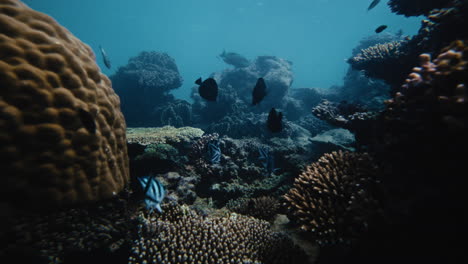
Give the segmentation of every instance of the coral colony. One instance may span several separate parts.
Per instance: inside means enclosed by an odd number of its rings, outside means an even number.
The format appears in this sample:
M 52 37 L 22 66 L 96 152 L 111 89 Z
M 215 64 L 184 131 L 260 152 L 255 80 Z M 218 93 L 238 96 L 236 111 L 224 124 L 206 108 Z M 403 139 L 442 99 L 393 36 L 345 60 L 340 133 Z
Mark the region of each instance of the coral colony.
M 19 263 L 72 263 L 81 262 L 138 263 L 254 263 L 260 264 L 353 263 L 405 262 L 413 257 L 423 264 L 436 259 L 441 263 L 451 263 L 451 258 L 459 260 L 465 251 L 456 238 L 466 230 L 464 195 L 465 191 L 468 121 L 468 0 L 408 0 L 368 1 L 361 10 L 370 15 L 384 8 L 405 16 L 422 16 L 421 28 L 415 36 L 408 36 L 382 24 L 370 25 L 372 35 L 362 39 L 347 60 L 349 67 L 342 84 L 329 89 L 293 87 L 293 62 L 273 55 L 246 57 L 230 49 L 218 55 L 225 68 L 212 72 L 196 73 L 204 79 L 185 80 L 193 84 L 190 101 L 175 98 L 170 92 L 184 83 L 176 61 L 168 52 L 142 51 L 108 77 L 101 72 L 92 49 L 51 17 L 28 7 L 19 0 L 0 0 L 0 169 L 4 183 L 1 193 L 2 221 L 0 228 L 0 260 L 3 264 L 12 259 Z M 96 51 L 108 69 L 113 55 L 101 48 Z

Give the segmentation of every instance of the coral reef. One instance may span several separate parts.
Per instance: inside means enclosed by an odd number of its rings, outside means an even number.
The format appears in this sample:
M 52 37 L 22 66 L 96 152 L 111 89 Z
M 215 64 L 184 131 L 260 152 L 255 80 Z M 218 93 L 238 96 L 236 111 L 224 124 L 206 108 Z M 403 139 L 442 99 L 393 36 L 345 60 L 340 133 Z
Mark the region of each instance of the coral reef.
M 140 128 L 127 128 L 127 140 L 129 144 L 136 143 L 141 145 L 158 144 L 189 144 L 193 140 L 202 136 L 204 132 L 200 129 L 191 127 L 186 127 L 176 128 L 172 126 L 163 126 L 165 127 L 149 128 L 142 127 Z
M 107 202 L 81 208 L 65 209 L 48 214 L 30 214 L 17 218 L 6 235 L 1 237 L 0 259 L 14 258 L 19 263 L 23 263 L 22 259 L 33 258 L 35 263 L 42 259 L 51 263 L 64 263 L 70 254 L 94 254 L 98 251 L 106 252 L 110 255 L 120 250 L 125 250 L 125 243 L 129 238 L 131 226 L 126 216 L 126 202 L 120 197 Z
M 241 139 L 239 140 L 226 137 L 219 138 L 217 134 L 207 134 L 193 144 L 192 151 L 188 154 L 189 158 L 186 168 L 198 175 L 202 175 L 200 183 L 197 186 L 197 194 L 201 197 L 212 197 L 215 201 L 217 206 L 221 206 L 230 199 L 235 199 L 241 197 L 252 197 L 275 192 L 281 186 L 286 176 L 277 173 L 276 169 L 270 171 L 263 166 L 263 161 L 260 159 L 259 148 L 268 148 L 268 146 L 260 143 L 255 139 Z M 220 163 L 212 164 L 206 157 L 207 147 L 208 143 L 213 140 L 218 140 L 221 153 Z M 283 159 L 277 159 L 281 162 L 276 162 L 276 154 L 273 148 L 269 154 L 275 158 L 276 167 L 283 165 Z
M 155 107 L 151 114 L 151 119 L 146 121 L 148 126 L 165 126 L 167 125 L 177 127 L 190 126 L 193 124 L 192 115 L 192 105 L 188 102 L 184 100 L 177 100 L 167 102 L 163 105 Z
M 301 225 L 301 229 L 312 233 L 316 241 L 321 245 L 340 243 L 350 243 L 368 229 L 372 216 L 378 212 L 379 204 L 376 193 L 377 189 L 379 172 L 371 157 L 365 153 L 355 153 L 338 151 L 323 156 L 315 163 L 307 167 L 305 171 L 295 179 L 293 188 L 284 196 L 292 217 Z
M 170 90 L 178 88 L 182 85 L 182 78 L 179 73 L 175 60 L 167 54 L 153 51 L 149 52 L 141 52 L 138 56 L 130 58 L 127 65 L 119 68 L 115 74 L 110 77 L 115 90 L 122 100 L 122 110 L 129 126 L 148 126 L 147 122 L 153 123 L 152 118 L 153 109 L 159 104 L 173 101 L 174 99 L 169 93 Z
M 367 144 L 369 140 L 369 133 L 373 132 L 369 129 L 369 125 L 378 118 L 378 113 L 372 111 L 368 111 L 360 106 L 354 104 L 350 104 L 344 101 L 339 103 L 329 101 L 324 99 L 321 103 L 312 109 L 312 113 L 319 118 L 328 122 L 333 125 L 350 130 L 351 132 L 355 133 L 356 141 L 361 144 Z
M 420 67 L 415 67 L 403 86 L 399 92 L 395 94 L 394 98 L 386 102 L 388 106 L 387 117 L 390 119 L 396 116 L 403 117 L 408 121 L 418 122 L 426 122 L 430 120 L 430 124 L 419 124 L 425 127 L 436 125 L 457 131 L 458 128 L 464 130 L 467 128 L 468 116 L 467 98 L 468 94 L 466 87 L 468 83 L 468 45 L 463 41 L 456 41 L 442 50 L 435 60 L 431 62 L 431 56 L 428 54 L 420 54 Z
M 115 196 L 129 180 L 128 163 L 124 118 L 120 110 L 119 98 L 112 89 L 109 79 L 101 73 L 95 62 L 95 57 L 90 47 L 83 43 L 49 16 L 31 9 L 19 1 L 3 0 L 0 4 L 0 90 L 0 153 L 2 177 L 5 186 L 0 195 L 2 203 L 26 207 L 30 209 L 53 209 L 60 206 L 99 200 Z
M 219 86 L 219 94 L 218 103 L 208 102 L 200 97 L 195 86 L 192 91 L 194 122 L 208 131 L 221 132 L 207 129 L 206 126 L 217 122 L 224 118 L 238 120 L 237 123 L 243 122 L 250 117 L 252 113 L 258 114 L 275 107 L 281 106 L 291 85 L 293 78 L 291 68 L 291 63 L 283 59 L 272 56 L 259 56 L 247 67 L 241 68 L 227 69 L 221 72 L 214 73 L 212 77 L 216 80 Z M 252 108 L 252 91 L 259 77 L 263 77 L 267 87 L 267 96 L 256 106 Z M 229 125 L 227 119 L 220 122 L 223 126 Z M 227 134 L 233 137 L 234 134 Z M 253 119 L 257 119 L 256 115 Z M 230 129 L 223 129 L 226 131 Z
M 277 213 L 279 212 L 280 207 L 280 203 L 276 198 L 269 196 L 263 196 L 255 198 L 242 198 L 231 200 L 226 203 L 226 208 L 231 211 L 240 214 L 251 216 L 255 218 L 262 219 L 268 221 L 272 221 Z
M 164 186 L 167 192 L 165 199 L 164 197 L 165 202 L 183 204 L 191 204 L 196 200 L 195 186 L 200 180 L 198 175 L 181 175 L 177 172 L 168 172 L 168 173 L 156 175 L 156 177 Z
M 268 223 L 260 220 L 240 215 L 232 214 L 222 217 L 209 217 L 203 218 L 193 211 L 185 207 L 170 207 L 164 209 L 166 213 L 162 215 L 147 217 L 143 215 L 139 216 L 139 237 L 134 241 L 129 263 L 243 263 L 273 263 L 277 264 L 286 263 L 304 263 L 305 254 L 286 237 L 282 233 L 272 232 Z
M 355 70 L 364 70 L 366 77 L 378 78 L 383 80 L 392 85 L 399 85 L 404 79 L 406 74 L 411 68 L 410 64 L 414 61 L 407 46 L 408 40 L 399 40 L 381 44 L 377 44 L 361 50 L 361 52 L 348 60 L 348 62 Z
M 389 0 L 388 4 L 393 12 L 407 16 L 407 17 L 412 16 L 428 15 L 431 10 L 445 7 L 450 4 L 454 0 Z

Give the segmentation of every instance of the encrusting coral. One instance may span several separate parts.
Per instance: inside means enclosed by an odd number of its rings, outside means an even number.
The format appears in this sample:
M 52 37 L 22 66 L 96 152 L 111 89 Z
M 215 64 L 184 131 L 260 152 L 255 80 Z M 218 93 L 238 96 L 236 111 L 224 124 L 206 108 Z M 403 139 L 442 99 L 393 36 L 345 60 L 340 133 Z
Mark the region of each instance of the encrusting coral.
M 370 156 L 366 153 L 356 153 L 339 151 L 323 155 L 318 161 L 307 167 L 305 171 L 294 181 L 293 188 L 284 196 L 292 216 L 301 226 L 302 230 L 311 232 L 317 242 L 321 245 L 340 243 L 350 243 L 368 229 L 370 218 L 379 211 L 379 202 L 376 197 L 378 186 L 378 169 Z
M 31 9 L 18 0 L 0 0 L 0 156 L 1 162 L 0 169 L 4 186 L 1 192 L 0 199 L 7 204 L 21 205 L 27 208 L 54 208 L 58 206 L 98 200 L 115 196 L 129 180 L 128 163 L 125 129 L 125 121 L 121 112 L 119 97 L 115 94 L 107 77 L 101 73 L 95 62 L 95 56 L 90 47 L 83 43 L 49 16 Z
M 273 232 L 266 221 L 235 214 L 230 214 L 223 217 L 219 216 L 203 217 L 186 207 L 165 206 L 163 215 L 138 216 L 139 226 L 139 236 L 133 242 L 129 263 L 259 263 L 273 263 L 277 264 L 284 263 L 304 263 L 305 254 L 286 237 L 281 233 Z

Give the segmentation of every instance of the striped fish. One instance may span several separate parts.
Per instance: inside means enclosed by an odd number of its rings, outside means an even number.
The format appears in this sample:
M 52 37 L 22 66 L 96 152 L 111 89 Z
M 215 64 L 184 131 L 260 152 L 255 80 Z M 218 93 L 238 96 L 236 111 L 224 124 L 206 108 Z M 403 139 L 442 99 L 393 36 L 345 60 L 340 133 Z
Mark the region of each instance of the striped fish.
M 139 181 L 142 187 L 144 195 L 144 201 L 147 207 L 151 212 L 155 209 L 160 213 L 162 213 L 161 203 L 166 193 L 164 187 L 160 181 L 156 179 L 154 175 L 149 175 L 151 176 L 146 176 L 138 177 L 138 181 Z

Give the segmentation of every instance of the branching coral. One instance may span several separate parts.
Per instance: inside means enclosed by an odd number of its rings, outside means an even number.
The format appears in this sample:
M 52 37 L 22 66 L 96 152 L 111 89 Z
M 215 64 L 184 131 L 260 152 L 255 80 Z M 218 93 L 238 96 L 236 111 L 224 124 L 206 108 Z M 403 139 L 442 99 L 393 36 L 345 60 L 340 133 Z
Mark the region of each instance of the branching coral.
M 303 230 L 312 232 L 317 242 L 321 245 L 339 243 L 343 242 L 348 243 L 352 241 L 367 230 L 371 216 L 375 214 L 380 206 L 376 196 L 378 170 L 371 157 L 365 153 L 355 153 L 338 151 L 323 155 L 319 160 L 308 167 L 295 181 L 292 189 L 284 196 L 287 201 L 288 207 L 292 214 L 293 218 L 297 220 Z
M 122 189 L 129 179 L 128 164 L 125 129 L 125 121 L 121 112 L 119 99 L 112 89 L 109 79 L 101 73 L 95 62 L 95 57 L 90 47 L 83 43 L 49 16 L 33 10 L 16 0 L 1 0 L 0 8 L 0 152 L 2 179 L 5 187 L 0 194 L 1 200 L 6 203 L 19 204 L 28 208 L 54 208 L 58 206 L 98 200 L 112 197 Z
M 278 200 L 273 197 L 269 196 L 262 196 L 255 198 L 240 198 L 235 200 L 231 200 L 226 204 L 226 208 L 234 212 L 245 215 L 251 216 L 256 218 L 265 220 L 269 221 L 273 220 L 274 216 L 279 212 L 280 205 Z
M 352 104 L 345 102 L 338 103 L 329 101 L 325 99 L 319 104 L 312 109 L 312 113 L 320 119 L 324 120 L 328 122 L 333 125 L 351 130 L 351 131 L 355 132 L 359 131 L 360 132 L 366 128 L 366 124 L 375 119 L 376 117 L 376 113 L 367 110 L 358 105 Z
M 439 8 L 445 7 L 454 0 L 389 0 L 388 4 L 393 12 L 407 16 L 413 16 L 428 15 L 430 11 L 434 9 Z
M 430 54 L 420 54 L 420 67 L 415 67 L 402 87 L 401 91 L 397 93 L 393 99 L 387 101 L 388 107 L 388 118 L 396 115 L 409 117 L 412 119 L 418 118 L 414 122 L 423 122 L 429 118 L 425 116 L 430 116 L 431 124 L 435 124 L 441 122 L 440 126 L 448 126 L 454 128 L 466 129 L 468 120 L 468 108 L 467 99 L 468 93 L 466 87 L 468 84 L 468 48 L 465 41 L 456 41 L 442 50 L 440 54 L 432 62 Z
M 406 68 L 410 69 L 411 66 L 407 66 L 407 60 L 411 59 L 408 53 L 407 44 L 407 40 L 401 40 L 381 44 L 377 44 L 362 50 L 361 52 L 348 60 L 348 63 L 355 69 L 360 70 L 364 70 L 366 75 L 369 77 L 377 78 L 385 80 L 388 84 L 397 84 L 402 82 L 407 71 L 405 71 Z
M 290 240 L 280 233 L 272 232 L 267 222 L 241 215 L 231 214 L 225 217 L 210 217 L 204 218 L 187 208 L 181 207 L 164 208 L 166 214 L 148 217 L 139 216 L 140 226 L 139 238 L 134 241 L 129 263 L 243 263 L 277 263 L 303 263 L 305 256 Z

